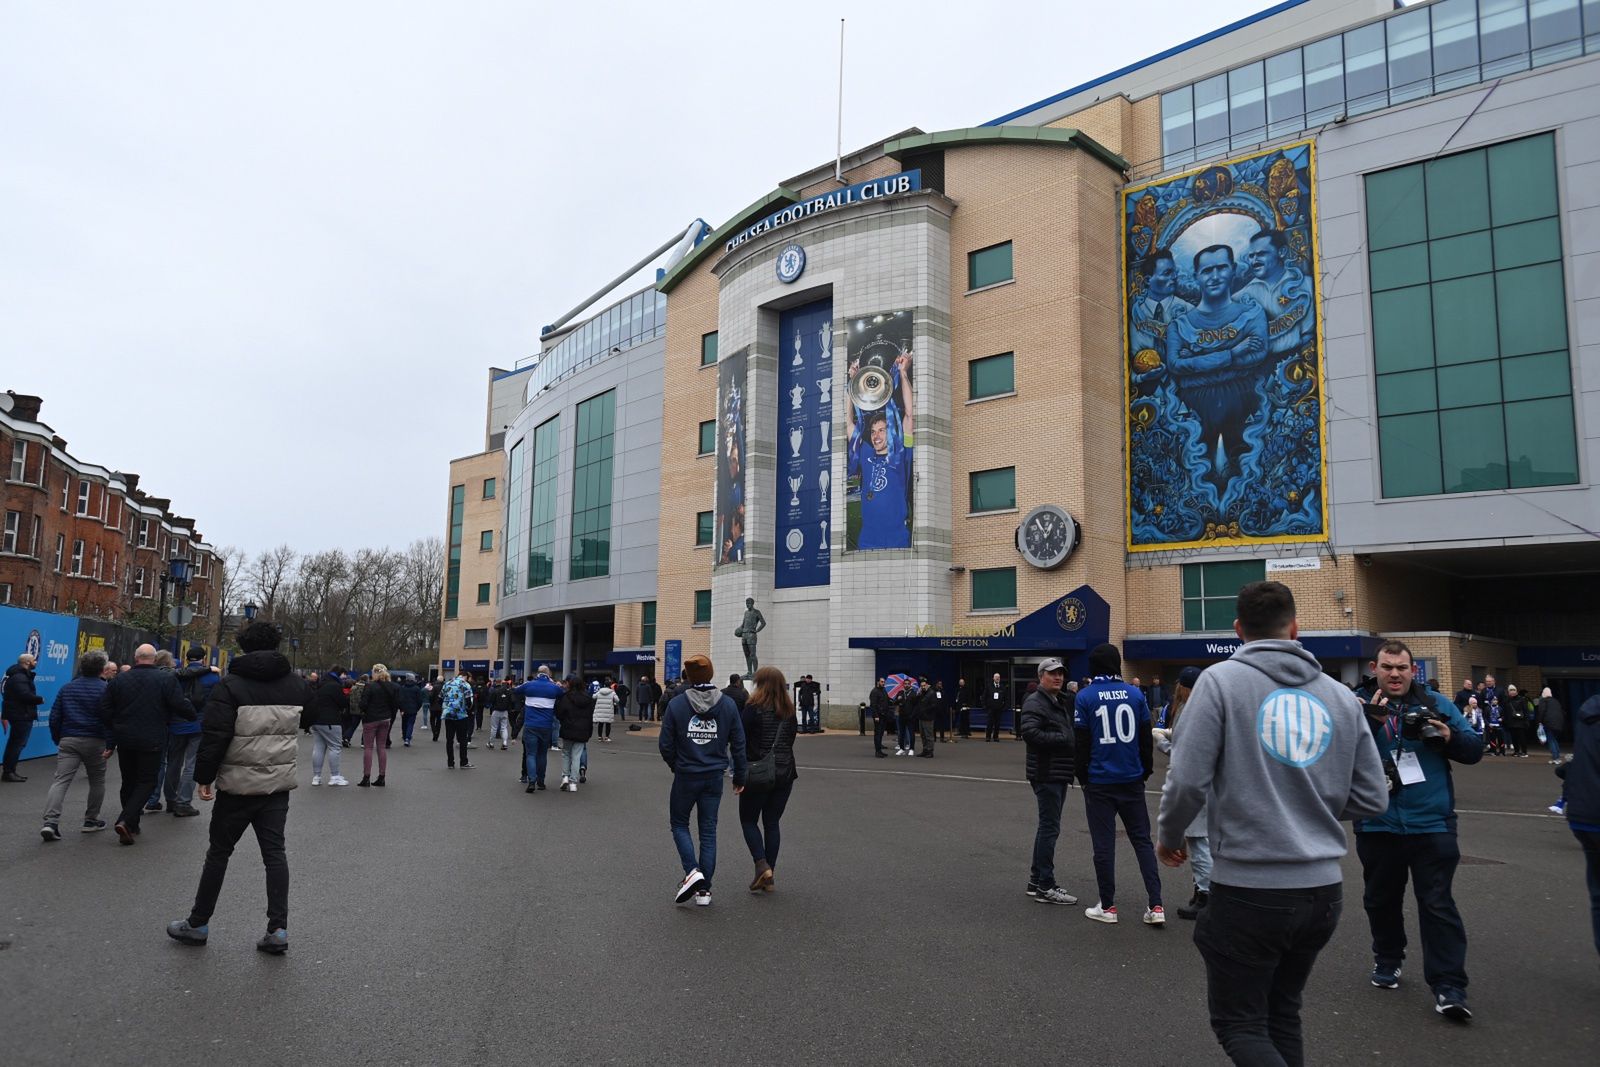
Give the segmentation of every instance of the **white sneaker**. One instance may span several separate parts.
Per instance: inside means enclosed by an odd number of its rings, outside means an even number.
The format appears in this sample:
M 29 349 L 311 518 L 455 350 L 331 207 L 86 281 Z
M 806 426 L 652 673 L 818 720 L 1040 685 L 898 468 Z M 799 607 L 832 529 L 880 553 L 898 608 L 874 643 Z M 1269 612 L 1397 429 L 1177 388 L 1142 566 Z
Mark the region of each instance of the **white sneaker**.
M 894 751 L 896 756 L 903 756 L 905 753 L 903 748 L 898 748 Z
M 694 896 L 694 904 L 697 906 L 710 906 L 712 903 L 712 894 L 708 891 L 699 891 Z
M 311 780 L 311 786 L 315 787 L 321 785 L 321 779 L 320 775 L 314 775 Z
M 1165 924 L 1165 919 L 1164 908 L 1161 906 L 1154 906 L 1147 909 L 1144 913 L 1142 921 L 1147 925 L 1157 926 Z
M 329 787 L 347 786 L 350 784 L 346 778 L 341 775 L 335 775 L 329 779 L 328 783 Z
M 578 791 L 578 781 L 570 781 L 569 784 L 568 791 L 574 793 Z
M 1085 915 L 1092 920 L 1109 924 L 1117 924 L 1118 916 L 1115 906 L 1103 909 L 1097 901 L 1097 904 L 1085 910 Z
M 563 792 L 568 791 L 568 787 L 571 782 L 570 778 L 566 776 L 563 776 L 558 790 Z
M 705 883 L 706 879 L 702 872 L 696 868 L 686 874 L 676 892 L 675 903 L 681 904 L 689 900 Z

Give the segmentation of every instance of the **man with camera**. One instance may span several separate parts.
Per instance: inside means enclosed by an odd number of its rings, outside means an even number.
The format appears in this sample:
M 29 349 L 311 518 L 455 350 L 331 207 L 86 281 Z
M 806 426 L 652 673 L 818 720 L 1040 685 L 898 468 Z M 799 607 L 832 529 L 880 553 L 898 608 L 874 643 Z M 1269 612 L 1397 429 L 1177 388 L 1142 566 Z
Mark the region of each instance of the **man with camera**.
M 1364 904 L 1373 936 L 1374 966 L 1370 979 L 1375 988 L 1398 988 L 1406 943 L 1402 902 L 1409 876 L 1416 897 L 1425 979 L 1434 995 L 1436 1013 L 1462 1023 L 1473 1017 L 1466 1003 L 1466 931 L 1452 895 L 1452 879 L 1459 860 L 1450 763 L 1475 764 L 1483 757 L 1483 740 L 1449 699 L 1414 682 L 1414 658 L 1405 643 L 1393 639 L 1380 645 L 1371 667 L 1375 678 L 1357 689 L 1389 780 L 1389 805 L 1383 816 L 1355 822 L 1357 849 L 1364 873 Z

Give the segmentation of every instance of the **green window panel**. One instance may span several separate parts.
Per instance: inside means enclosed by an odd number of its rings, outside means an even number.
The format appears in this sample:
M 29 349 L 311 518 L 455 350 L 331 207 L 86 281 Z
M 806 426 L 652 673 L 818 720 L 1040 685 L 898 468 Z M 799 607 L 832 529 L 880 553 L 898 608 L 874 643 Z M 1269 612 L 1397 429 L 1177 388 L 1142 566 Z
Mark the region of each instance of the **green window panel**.
M 1012 243 L 1008 241 L 991 247 L 968 253 L 969 289 L 976 289 L 1013 279 L 1013 254 Z
M 1428 238 L 1422 165 L 1418 164 L 1369 175 L 1366 180 L 1368 242 L 1371 249 L 1381 250 L 1423 241 Z
M 1567 343 L 1564 286 L 1561 263 L 1549 263 L 1498 272 L 1496 278 L 1500 324 L 1500 355 L 1510 356 L 1549 351 L 1565 347 Z
M 1466 152 L 1433 160 L 1425 165 L 1428 233 L 1431 239 L 1490 228 L 1487 166 L 1482 152 Z
M 694 594 L 694 624 L 699 625 L 708 625 L 711 621 L 711 589 L 696 590 Z
M 702 336 L 701 366 L 710 366 L 718 363 L 718 332 L 710 332 Z
M 1485 274 L 1438 283 L 1432 286 L 1434 349 L 1436 362 L 1441 365 L 1475 362 L 1494 358 L 1498 353 L 1496 342 L 1497 323 L 1494 276 Z
M 1430 280 L 1429 247 L 1425 242 L 1372 252 L 1370 260 L 1371 285 L 1374 292 L 1423 284 Z
M 1381 374 L 1433 366 L 1433 335 L 1430 291 L 1428 285 L 1373 294 L 1373 338 L 1377 371 Z
M 480 531 L 480 551 L 493 551 L 493 530 Z
M 712 544 L 713 536 L 713 511 L 702 511 L 697 513 L 696 520 L 696 534 L 695 545 L 700 546 Z
M 1473 233 L 1430 241 L 1431 274 L 1433 281 L 1437 281 L 1490 272 L 1494 267 L 1490 234 L 1486 231 L 1478 231 Z
M 490 603 L 491 589 L 490 583 L 481 583 L 478 585 L 477 600 L 477 605 L 486 605 Z
M 1576 483 L 1579 477 L 1573 411 L 1570 397 L 1564 397 L 1505 404 L 1506 451 L 1509 461 L 1511 486 L 1515 488 Z
M 1184 630 L 1189 631 L 1225 631 L 1231 629 L 1236 615 L 1237 595 L 1242 586 L 1265 579 L 1265 562 L 1259 559 L 1210 563 L 1185 564 L 1182 568 Z
M 1015 467 L 1007 467 L 992 470 L 972 472 L 969 477 L 970 501 L 970 511 L 975 513 L 1004 510 L 1014 510 L 1016 505 Z
M 1449 409 L 1501 402 L 1501 365 L 1499 360 L 1488 360 L 1482 362 L 1444 367 L 1440 367 L 1437 372 L 1438 408 Z
M 1439 406 L 1435 383 L 1435 372 L 1431 369 L 1396 374 L 1380 375 L 1377 382 L 1378 409 L 1380 416 L 1407 414 L 1427 410 L 1434 410 Z
M 569 579 L 578 580 L 608 575 L 611 520 L 615 391 L 611 390 L 577 404 L 577 433 L 575 449 Z
M 641 604 L 641 623 L 640 644 L 645 647 L 654 648 L 656 638 L 657 604 L 654 600 Z
M 710 420 L 699 423 L 698 455 L 709 455 L 714 454 L 716 446 L 716 420 Z
M 1570 395 L 1571 389 L 1569 354 L 1565 351 L 1504 359 L 1500 363 L 1503 379 L 1504 400 L 1517 401 Z
M 971 360 L 968 365 L 969 389 L 969 399 L 976 400 L 993 396 L 1009 394 L 1015 392 L 1014 361 L 1014 352 Z
M 461 576 L 461 555 L 464 532 L 464 511 L 465 485 L 452 486 L 451 497 L 449 539 L 449 552 L 447 566 L 445 616 L 452 619 L 458 617 Z
M 1439 417 L 1443 470 L 1444 491 L 1448 493 L 1471 492 L 1505 488 L 1508 484 L 1505 457 L 1504 425 L 1500 406 L 1487 406 L 1439 412 Z
M 482 495 L 482 499 L 494 499 L 496 495 L 496 479 L 492 477 L 483 480 Z
M 502 595 L 513 594 L 519 589 L 522 545 L 527 529 L 524 499 L 528 494 L 526 460 L 529 450 L 525 439 L 514 444 L 510 454 L 503 545 Z
M 1557 215 L 1558 211 L 1553 135 L 1546 134 L 1492 146 L 1487 150 L 1489 179 L 1494 224 L 1498 226 Z
M 1538 263 L 1559 261 L 1561 254 L 1559 219 L 1550 218 L 1496 228 L 1493 232 L 1494 258 L 1496 267 L 1503 270 Z
M 1438 413 L 1428 413 L 1379 418 L 1379 435 L 1382 489 L 1384 497 L 1402 497 L 1437 494 L 1442 491 L 1442 473 L 1439 449 Z
M 559 471 L 559 415 L 539 425 L 533 434 L 532 485 L 530 495 L 530 519 L 526 582 L 528 588 L 547 586 L 553 582 L 554 547 L 556 532 L 556 512 Z
M 1012 567 L 975 570 L 971 572 L 971 610 L 1015 609 L 1017 604 L 1016 569 Z

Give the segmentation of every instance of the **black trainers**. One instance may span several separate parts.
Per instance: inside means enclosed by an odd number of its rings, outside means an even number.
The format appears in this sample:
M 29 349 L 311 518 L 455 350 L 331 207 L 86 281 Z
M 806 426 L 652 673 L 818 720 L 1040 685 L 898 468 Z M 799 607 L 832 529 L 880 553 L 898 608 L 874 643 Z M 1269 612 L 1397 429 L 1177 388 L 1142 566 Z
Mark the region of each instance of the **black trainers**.
M 1394 989 L 1399 987 L 1402 969 L 1400 965 L 1393 965 L 1382 963 L 1376 963 L 1370 977 L 1371 984 L 1375 987 L 1385 989 Z
M 1031 881 L 1027 884 L 1025 892 L 1027 896 L 1033 897 L 1038 895 L 1039 891 L 1038 885 Z
M 1446 1018 L 1458 1022 L 1466 1022 L 1471 1020 L 1472 1012 L 1467 1008 L 1464 991 L 1450 987 L 1442 987 L 1436 993 L 1435 1011 Z
M 289 946 L 287 931 L 281 928 L 277 930 L 268 932 L 256 944 L 256 950 L 275 955 L 281 955 L 287 952 Z
M 61 840 L 61 835 L 58 826 L 53 823 L 45 823 L 40 830 L 40 835 L 45 842 L 57 841 Z
M 173 939 L 192 946 L 204 946 L 208 939 L 208 926 L 204 924 L 197 926 L 191 925 L 188 919 L 170 922 L 166 929 L 168 936 Z

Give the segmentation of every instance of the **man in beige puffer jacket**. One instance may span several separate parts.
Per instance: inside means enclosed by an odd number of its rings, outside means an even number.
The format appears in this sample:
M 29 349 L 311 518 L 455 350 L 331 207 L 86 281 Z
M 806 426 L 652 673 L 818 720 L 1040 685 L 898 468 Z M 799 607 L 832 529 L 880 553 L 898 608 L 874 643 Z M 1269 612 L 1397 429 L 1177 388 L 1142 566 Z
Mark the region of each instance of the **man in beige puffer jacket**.
M 309 693 L 304 681 L 292 673 L 289 661 L 277 651 L 283 633 L 271 622 L 257 621 L 240 630 L 236 640 L 245 654 L 232 660 L 229 675 L 211 689 L 202 716 L 202 738 L 194 770 L 201 801 L 215 800 L 208 850 L 190 917 L 168 924 L 168 935 L 186 944 L 204 945 L 208 937 L 208 921 L 215 907 L 232 851 L 247 827 L 254 829 L 266 871 L 268 931 L 256 946 L 261 951 L 280 955 L 288 949 L 287 922 L 289 873 L 284 840 L 289 790 L 295 789 L 296 730 Z

